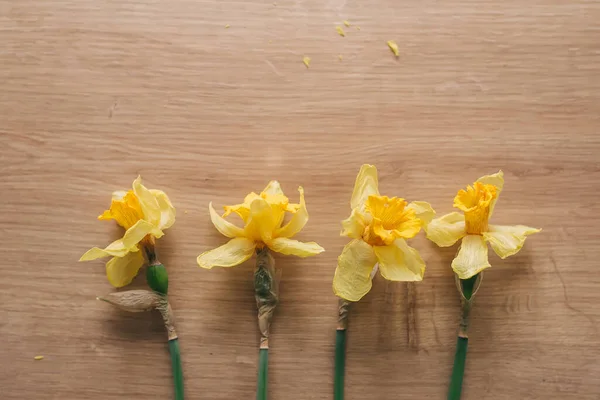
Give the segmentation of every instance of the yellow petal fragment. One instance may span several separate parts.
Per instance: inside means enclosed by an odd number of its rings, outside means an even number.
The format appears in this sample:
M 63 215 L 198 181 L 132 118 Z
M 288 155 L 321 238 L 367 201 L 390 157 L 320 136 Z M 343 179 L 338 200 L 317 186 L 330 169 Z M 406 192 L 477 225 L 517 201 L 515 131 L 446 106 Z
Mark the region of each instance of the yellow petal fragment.
M 290 238 L 297 234 L 304 227 L 308 220 L 309 216 L 306 207 L 304 196 L 304 191 L 302 187 L 299 187 L 298 190 L 300 194 L 300 199 L 299 208 L 293 215 L 290 221 L 284 226 L 276 230 L 275 235 L 277 237 L 283 237 Z
M 360 31 L 361 30 L 360 26 L 357 26 L 356 29 Z
M 247 223 L 244 229 L 244 236 L 254 241 L 259 241 L 265 243 L 269 242 L 273 237 L 274 232 L 280 222 L 279 214 L 277 215 L 267 201 L 259 197 L 250 204 L 250 215 Z
M 341 62 L 343 60 L 343 56 L 341 55 L 338 56 L 338 57 Z
M 463 215 L 457 212 L 453 212 L 440 217 L 442 218 L 433 219 L 429 224 L 424 227 L 427 234 L 427 238 L 441 247 L 447 247 L 451 246 L 466 235 L 465 228 L 465 220 Z
M 491 202 L 489 208 L 489 217 L 491 217 L 493 213 L 494 208 L 500 194 L 503 189 L 504 183 L 503 171 L 500 171 L 496 173 L 491 175 L 487 175 L 480 178 L 476 181 L 482 183 L 492 185 L 496 187 L 496 196 Z
M 306 68 L 310 68 L 310 66 L 311 58 L 306 56 L 303 58 L 303 62 L 306 67 Z
M 336 26 L 336 30 L 339 35 L 343 37 L 345 37 L 345 33 L 342 27 L 340 26 Z
M 222 234 L 227 237 L 231 238 L 244 236 L 244 230 L 227 221 L 219 215 L 214 209 L 211 201 L 209 204 L 209 211 L 211 220 L 216 229 Z
M 117 288 L 125 286 L 131 283 L 131 282 L 135 277 L 144 263 L 144 258 L 142 252 L 131 252 L 122 257 L 114 257 L 106 263 L 106 274 L 110 284 Z
M 348 20 L 344 20 L 343 22 L 346 27 L 347 27 L 351 26 L 350 22 Z
M 154 189 L 150 189 L 150 191 L 157 201 L 161 217 L 157 227 L 162 230 L 168 229 L 170 227 L 174 224 L 176 215 L 176 211 L 172 204 L 170 200 L 164 191 Z
M 226 24 L 225 27 L 227 30 L 230 26 L 230 24 Z
M 425 264 L 417 250 L 407 245 L 403 239 L 399 239 L 389 246 L 374 246 L 373 248 L 379 264 L 379 269 L 383 277 L 388 280 L 395 281 L 403 281 L 407 282 L 416 281 L 422 281 L 425 270 Z
M 35 355 L 34 360 L 43 360 L 44 358 L 44 356 L 40 355 L 36 356 Z
M 460 279 L 468 279 L 487 268 L 491 267 L 488 260 L 488 250 L 487 245 L 483 237 L 479 235 L 467 235 L 462 240 L 458 254 L 451 264 L 454 271 Z
M 340 235 L 349 237 L 353 239 L 361 239 L 365 229 L 366 225 L 365 219 L 363 215 L 354 208 L 351 213 L 350 217 L 342 221 L 342 230 Z
M 273 251 L 286 255 L 293 255 L 303 257 L 313 256 L 323 252 L 325 250 L 315 242 L 302 242 L 292 239 L 281 237 L 272 240 L 266 244 Z
M 503 259 L 509 256 L 516 254 L 523 246 L 527 236 L 541 231 L 542 230 L 522 225 L 510 226 L 490 225 L 488 232 L 484 232 L 483 235 L 484 239 L 489 243 L 496 254 Z
M 134 181 L 132 185 L 133 191 L 139 202 L 144 215 L 144 219 L 157 227 L 161 219 L 161 211 L 155 196 L 142 183 L 141 176 L 138 176 Z
M 362 165 L 356 178 L 351 201 L 351 209 L 358 209 L 361 213 L 364 209 L 365 203 L 370 195 L 379 195 L 378 186 L 378 179 L 377 170 L 375 166 L 367 164 Z
M 399 50 L 398 46 L 396 42 L 392 40 L 388 40 L 390 41 L 387 41 L 387 44 L 390 49 L 394 54 L 397 57 L 399 57 Z
M 414 201 L 408 204 L 406 208 L 415 212 L 415 216 L 421 221 L 423 226 L 428 225 L 432 220 L 435 217 L 436 213 L 432 207 L 428 202 L 420 201 Z
M 372 286 L 371 277 L 371 272 L 377 260 L 372 247 L 363 241 L 354 239 L 347 244 L 338 258 L 338 262 L 333 281 L 333 290 L 336 295 L 348 301 L 358 301 L 369 292 Z
M 249 259 L 254 252 L 256 246 L 254 241 L 244 238 L 234 238 L 227 243 L 215 249 L 200 254 L 197 258 L 197 262 L 199 266 L 206 269 L 210 269 L 217 266 L 220 267 L 233 267 L 238 265 Z

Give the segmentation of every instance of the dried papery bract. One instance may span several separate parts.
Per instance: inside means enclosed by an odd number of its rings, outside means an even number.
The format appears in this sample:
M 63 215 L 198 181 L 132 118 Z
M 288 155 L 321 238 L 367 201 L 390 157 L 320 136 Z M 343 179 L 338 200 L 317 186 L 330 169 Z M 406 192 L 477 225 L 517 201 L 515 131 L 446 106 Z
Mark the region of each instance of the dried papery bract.
M 270 326 L 274 312 L 279 300 L 278 281 L 276 273 L 274 260 L 267 247 L 256 250 L 256 266 L 254 272 L 255 295 L 258 311 L 258 322 L 261 335 L 260 344 L 260 349 L 268 349 L 269 345 L 268 341 Z

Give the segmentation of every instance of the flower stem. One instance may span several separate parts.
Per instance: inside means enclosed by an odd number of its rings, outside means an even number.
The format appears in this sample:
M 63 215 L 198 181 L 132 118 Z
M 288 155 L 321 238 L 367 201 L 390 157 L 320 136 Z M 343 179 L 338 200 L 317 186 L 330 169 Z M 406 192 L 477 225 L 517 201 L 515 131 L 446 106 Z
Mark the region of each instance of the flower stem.
M 457 287 L 461 296 L 461 318 L 453 367 L 447 400 L 460 400 L 461 396 L 466 360 L 468 341 L 467 331 L 469 323 L 469 316 L 472 305 L 473 297 L 477 291 L 481 282 L 482 275 L 478 274 L 468 279 L 457 279 Z
M 259 366 L 258 370 L 257 391 L 257 400 L 267 400 L 268 369 L 268 348 L 261 348 L 259 351 Z
M 175 400 L 184 400 L 184 394 L 183 377 L 179 344 L 177 338 L 168 341 L 172 364 L 172 370 L 174 383 L 175 395 Z
M 337 329 L 336 332 L 335 361 L 334 388 L 334 400 L 344 400 L 344 386 L 345 370 L 346 348 L 346 329 Z
M 461 397 L 462 385 L 464 373 L 467 351 L 468 342 L 468 338 L 458 337 L 457 340 L 457 344 L 454 362 L 451 379 L 447 400 L 459 400 Z

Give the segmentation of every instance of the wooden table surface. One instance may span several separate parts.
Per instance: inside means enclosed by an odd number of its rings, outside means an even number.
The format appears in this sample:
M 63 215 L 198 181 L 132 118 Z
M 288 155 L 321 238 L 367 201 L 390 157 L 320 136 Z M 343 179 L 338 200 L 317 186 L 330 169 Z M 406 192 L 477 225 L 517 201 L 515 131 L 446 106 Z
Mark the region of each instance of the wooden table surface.
M 131 0 L 1 0 L 0 5 L 0 240 L 2 248 L 0 303 L 0 385 L 3 399 L 172 399 L 172 383 L 164 329 L 157 314 L 126 314 L 94 299 L 113 290 L 105 278 L 104 261 L 78 263 L 79 256 L 90 247 L 105 245 L 122 234 L 115 224 L 95 219 L 109 204 L 111 191 L 128 187 L 139 173 L 149 187 L 165 189 L 178 210 L 177 222 L 158 243 L 161 259 L 169 267 L 171 300 L 177 317 L 188 399 L 254 399 L 258 340 L 252 282 L 252 261 L 234 269 L 206 271 L 196 265 L 197 254 L 226 242 L 210 223 L 207 205 L 233 204 L 277 178 L 294 202 L 298 185 L 304 186 L 311 219 L 297 239 L 318 242 L 328 251 L 314 258 L 276 257 L 283 270 L 281 300 L 272 328 L 269 393 L 271 400 L 331 399 L 337 300 L 330 289 L 337 258 L 347 239 L 339 237 L 340 221 L 349 215 L 349 201 L 355 176 L 362 162 L 378 165 L 381 193 L 431 202 L 440 215 L 451 211 L 455 191 L 483 175 L 504 169 L 506 182 L 493 222 L 543 227 L 517 255 L 503 261 L 490 252 L 491 264 L 474 308 L 463 399 L 600 399 L 600 253 L 598 242 L 600 179 L 600 2 L 579 0 L 408 1 L 284 0 L 273 1 Z M 352 310 L 348 343 L 346 399 L 445 399 L 454 352 L 459 305 L 449 264 L 457 249 L 439 249 L 421 235 L 412 241 L 428 264 L 426 274 L 408 299 L 407 286 L 375 278 L 373 290 Z M 399 44 L 400 56 L 396 59 L 385 44 L 391 38 Z M 334 31 L 345 19 L 351 22 L 343 38 Z M 301 62 L 305 55 L 312 59 L 309 70 Z M 143 275 L 132 286 L 144 287 Z

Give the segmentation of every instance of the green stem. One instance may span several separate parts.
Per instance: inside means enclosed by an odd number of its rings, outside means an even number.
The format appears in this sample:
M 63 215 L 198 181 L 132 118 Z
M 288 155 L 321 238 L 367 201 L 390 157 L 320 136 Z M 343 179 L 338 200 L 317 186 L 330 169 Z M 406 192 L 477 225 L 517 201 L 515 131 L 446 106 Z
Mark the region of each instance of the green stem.
M 184 394 L 183 377 L 180 352 L 179 345 L 177 337 L 176 339 L 169 340 L 169 348 L 171 357 L 172 365 L 172 370 L 174 383 L 175 393 L 175 400 L 184 400 Z
M 457 344 L 454 362 L 451 379 L 447 400 L 460 400 L 466 359 L 468 342 L 468 338 L 462 337 L 457 337 Z
M 346 329 L 337 329 L 336 332 L 335 361 L 334 388 L 334 400 L 344 400 L 344 386 L 345 370 L 346 348 Z
M 261 348 L 259 351 L 259 364 L 257 386 L 257 400 L 266 400 L 267 398 L 268 369 L 268 348 Z

